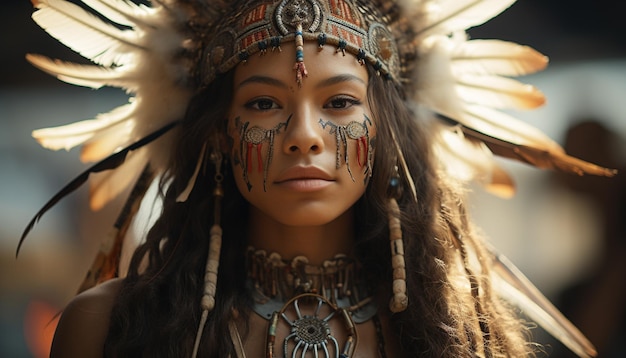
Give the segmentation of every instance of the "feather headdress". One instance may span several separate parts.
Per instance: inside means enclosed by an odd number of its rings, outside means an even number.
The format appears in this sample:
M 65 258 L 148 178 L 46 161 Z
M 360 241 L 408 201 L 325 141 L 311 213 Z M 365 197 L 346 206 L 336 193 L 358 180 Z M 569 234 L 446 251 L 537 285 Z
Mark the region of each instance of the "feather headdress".
M 95 89 L 105 86 L 124 88 L 130 96 L 130 102 L 95 118 L 59 127 L 36 130 L 32 134 L 44 147 L 55 150 L 81 146 L 81 161 L 96 163 L 64 188 L 43 207 L 31 221 L 20 240 L 18 251 L 30 229 L 49 208 L 92 176 L 90 202 L 92 209 L 99 209 L 130 186 L 135 187 L 112 233 L 106 240 L 81 290 L 117 274 L 116 257 L 128 223 L 149 183 L 161 174 L 168 159 L 168 135 L 184 115 L 192 95 L 218 72 L 227 71 L 255 51 L 261 51 L 273 39 L 265 38 L 245 48 L 227 49 L 231 57 L 224 57 L 224 48 L 216 45 L 220 20 L 238 17 L 230 11 L 246 1 L 206 0 L 153 0 L 152 7 L 125 0 L 82 0 L 84 7 L 62 0 L 32 0 L 36 9 L 32 18 L 52 36 L 93 62 L 93 65 L 80 65 L 54 60 L 38 55 L 26 56 L 32 64 L 66 82 Z M 484 23 L 513 4 L 515 0 L 381 0 L 364 3 L 356 0 L 362 10 L 374 7 L 386 22 L 380 31 L 363 32 L 361 40 L 378 41 L 365 50 L 338 37 L 316 37 L 322 46 L 328 41 L 343 51 L 347 50 L 404 86 L 417 106 L 435 113 L 441 121 L 435 138 L 436 150 L 448 174 L 462 180 L 480 179 L 488 188 L 502 195 L 511 195 L 514 189 L 510 177 L 492 160 L 494 154 L 533 165 L 573 173 L 612 176 L 615 172 L 568 156 L 561 147 L 538 130 L 503 113 L 501 109 L 530 109 L 544 104 L 544 96 L 535 88 L 510 78 L 545 69 L 547 58 L 529 47 L 498 40 L 469 40 L 465 30 Z M 547 306 L 536 289 L 494 254 L 495 272 L 504 284 L 502 291 L 530 310 L 573 350 L 582 356 L 594 354 L 593 347 L 553 309 Z M 382 44 L 393 37 L 396 41 L 398 62 Z M 291 39 L 303 36 L 300 28 Z M 361 14 L 368 23 L 371 17 Z M 307 0 L 314 6 L 318 0 Z M 281 6 L 291 1 L 283 0 Z

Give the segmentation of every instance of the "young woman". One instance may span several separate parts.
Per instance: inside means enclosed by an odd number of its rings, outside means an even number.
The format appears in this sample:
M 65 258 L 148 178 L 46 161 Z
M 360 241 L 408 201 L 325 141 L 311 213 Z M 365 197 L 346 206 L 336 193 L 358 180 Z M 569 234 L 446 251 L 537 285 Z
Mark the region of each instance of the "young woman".
M 109 1 L 86 2 L 118 23 L 133 19 L 138 28 L 150 33 L 156 26 L 149 16 L 188 16 L 177 25 L 176 52 L 168 59 L 156 50 L 151 56 L 187 65 L 193 81 L 184 84 L 190 95 L 183 118 L 169 134 L 168 159 L 162 169 L 163 211 L 143 242 L 135 251 L 126 277 L 111 279 L 78 295 L 63 312 L 52 348 L 52 357 L 405 357 L 526 356 L 534 354 L 524 325 L 497 293 L 491 277 L 510 274 L 476 234 L 464 210 L 462 190 L 438 151 L 442 127 L 420 117 L 412 103 L 415 94 L 427 96 L 420 83 L 407 83 L 406 75 L 418 71 L 416 52 L 407 52 L 428 29 L 427 25 L 407 23 L 410 14 L 393 2 L 286 0 L 280 1 L 198 2 L 184 1 L 159 3 L 157 12 Z M 579 352 L 594 353 L 582 336 L 578 342 Z M 417 2 L 408 8 L 423 15 L 425 4 Z M 426 97 L 444 116 L 455 114 Z M 579 170 L 594 172 L 597 167 L 577 162 Z M 43 68 L 52 64 L 40 59 L 33 62 Z M 51 72 L 65 72 L 63 67 L 46 67 Z M 554 158 L 571 160 L 556 151 Z M 520 283 L 509 277 L 511 286 Z

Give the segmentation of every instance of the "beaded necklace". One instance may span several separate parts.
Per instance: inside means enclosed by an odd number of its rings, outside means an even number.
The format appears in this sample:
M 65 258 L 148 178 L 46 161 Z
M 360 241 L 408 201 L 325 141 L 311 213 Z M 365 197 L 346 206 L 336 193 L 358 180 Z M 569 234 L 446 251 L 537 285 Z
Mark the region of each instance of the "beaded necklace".
M 266 344 L 266 358 L 276 357 L 276 344 L 282 344 L 283 357 L 305 357 L 309 352 L 316 357 L 353 357 L 358 339 L 355 325 L 373 319 L 376 329 L 380 356 L 385 357 L 382 333 L 377 315 L 377 307 L 358 262 L 344 255 L 337 255 L 333 258 L 325 261 L 321 266 L 310 265 L 307 257 L 299 256 L 289 261 L 282 259 L 280 255 L 250 248 L 247 253 L 248 265 L 248 275 L 247 286 L 254 300 L 253 311 L 268 321 Z M 330 320 L 342 320 L 346 338 L 341 343 L 329 325 Z M 285 323 L 289 328 L 289 333 L 281 343 L 276 341 L 277 326 Z M 239 341 L 240 337 L 234 337 L 234 341 Z

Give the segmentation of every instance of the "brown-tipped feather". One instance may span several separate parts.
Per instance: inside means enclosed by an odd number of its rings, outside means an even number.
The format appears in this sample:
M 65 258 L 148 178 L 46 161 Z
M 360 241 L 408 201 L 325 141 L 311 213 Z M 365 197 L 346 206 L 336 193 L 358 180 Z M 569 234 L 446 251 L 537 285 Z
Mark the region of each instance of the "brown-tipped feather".
M 98 284 L 115 277 L 119 276 L 119 266 L 123 244 L 129 227 L 139 208 L 140 204 L 155 176 L 149 165 L 146 165 L 140 175 L 120 212 L 112 230 L 104 239 L 96 256 L 93 261 L 91 266 L 79 288 L 77 293 L 80 293 Z
M 101 161 L 92 166 L 83 172 L 65 186 L 46 203 L 36 214 L 31 220 L 25 229 L 18 243 L 16 251 L 16 257 L 18 256 L 23 243 L 27 235 L 44 214 L 66 196 L 78 189 L 87 181 L 91 173 L 95 173 L 118 168 L 125 160 L 128 153 L 144 146 L 157 139 L 177 125 L 180 122 L 172 122 L 138 141 Z
M 598 355 L 593 345 L 547 298 L 505 257 L 492 251 L 492 269 L 494 273 L 494 282 L 499 294 L 519 307 L 524 313 L 575 353 L 581 357 L 589 358 Z

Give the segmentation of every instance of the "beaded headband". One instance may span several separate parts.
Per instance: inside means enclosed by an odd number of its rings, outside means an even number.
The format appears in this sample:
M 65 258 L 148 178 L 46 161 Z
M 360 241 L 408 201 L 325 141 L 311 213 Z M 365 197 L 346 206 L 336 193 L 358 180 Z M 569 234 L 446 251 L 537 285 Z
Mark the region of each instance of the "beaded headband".
M 203 52 L 201 67 L 201 83 L 209 84 L 217 74 L 226 72 L 256 53 L 264 54 L 268 51 L 281 51 L 280 47 L 282 43 L 294 41 L 296 45 L 295 62 L 296 79 L 299 85 L 307 73 L 304 63 L 303 46 L 304 41 L 314 41 L 321 47 L 328 45 L 335 46 L 337 51 L 354 55 L 360 64 L 368 63 L 378 72 L 394 79 L 398 79 L 399 65 L 398 53 L 392 33 L 385 24 L 377 22 L 384 18 L 377 9 L 368 2 L 337 0 L 296 0 L 252 1 L 248 0 L 234 7 L 237 11 L 226 17 L 216 28 L 216 35 Z

